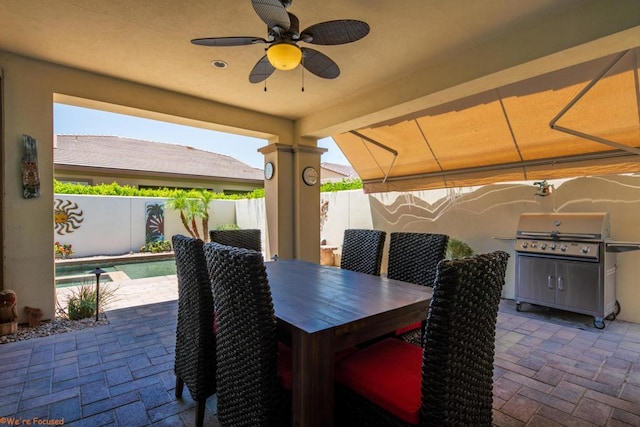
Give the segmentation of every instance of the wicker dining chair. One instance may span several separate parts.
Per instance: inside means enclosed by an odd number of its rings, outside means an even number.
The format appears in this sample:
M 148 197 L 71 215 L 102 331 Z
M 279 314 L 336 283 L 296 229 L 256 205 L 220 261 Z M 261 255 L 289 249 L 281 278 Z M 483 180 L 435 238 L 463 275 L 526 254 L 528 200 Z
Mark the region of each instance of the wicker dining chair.
M 418 284 L 424 286 L 433 286 L 436 275 L 438 263 L 445 259 L 449 236 L 443 234 L 400 232 L 392 232 L 390 236 L 387 272 L 387 278 Z M 423 322 L 418 322 L 396 330 L 396 334 L 408 341 L 420 345 L 421 341 Z
M 339 362 L 336 367 L 336 418 L 342 426 L 448 426 L 469 425 L 492 426 L 492 416 L 494 347 L 497 315 L 509 254 L 499 251 L 457 260 L 443 260 L 438 266 L 433 296 L 428 313 L 426 331 L 422 348 L 395 338 L 389 338 L 357 352 Z
M 259 252 L 262 250 L 261 233 L 261 229 L 239 229 L 235 230 L 209 230 L 210 241 L 219 243 L 223 245 L 248 249 Z
M 290 391 L 284 389 L 283 377 L 291 378 L 291 358 L 279 357 L 276 330 L 276 321 L 272 298 L 262 255 L 260 252 L 210 242 L 204 247 L 209 273 L 212 280 L 216 314 L 217 366 L 217 399 L 218 421 L 223 426 L 282 426 L 290 423 Z
M 177 321 L 174 372 L 176 376 L 175 396 L 181 399 L 184 385 L 186 384 L 190 394 L 196 402 L 196 426 L 203 426 L 206 399 L 216 392 L 216 341 L 214 333 L 214 305 L 212 291 L 203 250 L 203 241 L 181 235 L 173 235 L 172 240 L 174 250 L 178 282 L 178 317 Z
M 379 276 L 381 267 L 384 243 L 386 236 L 386 232 L 377 230 L 359 229 L 346 229 L 344 232 L 340 268 L 364 273 Z

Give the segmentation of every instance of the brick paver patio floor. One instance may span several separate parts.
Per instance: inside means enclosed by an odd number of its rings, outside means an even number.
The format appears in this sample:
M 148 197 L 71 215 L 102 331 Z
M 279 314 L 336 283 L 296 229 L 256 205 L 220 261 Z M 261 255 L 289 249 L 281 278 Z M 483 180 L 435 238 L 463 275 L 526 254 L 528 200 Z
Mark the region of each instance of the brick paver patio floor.
M 110 325 L 0 346 L 0 427 L 14 420 L 35 425 L 41 420 L 64 422 L 64 426 L 141 426 L 146 425 L 193 426 L 196 407 L 186 388 L 182 400 L 174 397 L 175 381 L 173 366 L 177 304 L 177 289 L 175 275 L 161 278 L 122 282 L 119 293 L 122 298 L 106 311 Z M 494 378 L 494 423 L 498 426 L 640 426 L 640 325 L 617 320 L 608 322 L 605 330 L 596 330 L 591 324 L 593 318 L 523 305 L 523 312 L 516 312 L 513 301 L 504 300 L 501 304 L 497 330 Z M 219 426 L 215 417 L 216 402 L 214 396 L 208 400 L 205 426 Z

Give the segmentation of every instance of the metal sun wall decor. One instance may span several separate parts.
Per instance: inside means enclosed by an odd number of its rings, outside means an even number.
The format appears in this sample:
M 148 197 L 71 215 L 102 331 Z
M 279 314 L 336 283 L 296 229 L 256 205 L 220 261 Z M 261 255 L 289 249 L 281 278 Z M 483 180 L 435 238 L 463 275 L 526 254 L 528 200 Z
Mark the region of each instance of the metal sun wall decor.
M 71 233 L 80 228 L 80 224 L 84 221 L 83 215 L 83 211 L 79 209 L 78 204 L 71 201 L 70 200 L 56 199 L 54 203 L 54 225 L 56 233 L 60 235 Z
M 38 162 L 37 141 L 33 138 L 27 135 L 23 135 L 22 139 L 23 143 L 22 172 L 23 197 L 26 199 L 37 198 L 40 194 L 40 182 L 38 168 Z

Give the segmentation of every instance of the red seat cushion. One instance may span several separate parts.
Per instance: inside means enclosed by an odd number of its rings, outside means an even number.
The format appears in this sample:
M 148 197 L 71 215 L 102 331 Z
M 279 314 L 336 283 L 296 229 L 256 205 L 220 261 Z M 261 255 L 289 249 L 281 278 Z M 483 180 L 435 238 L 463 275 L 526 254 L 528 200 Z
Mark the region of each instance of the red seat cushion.
M 421 404 L 421 380 L 422 348 L 395 338 L 389 338 L 359 351 L 337 363 L 335 376 L 337 381 L 399 418 L 411 424 L 417 425 L 419 421 Z
M 422 322 L 416 322 L 416 323 L 400 328 L 396 330 L 396 335 L 401 335 L 408 332 L 418 329 L 422 327 Z

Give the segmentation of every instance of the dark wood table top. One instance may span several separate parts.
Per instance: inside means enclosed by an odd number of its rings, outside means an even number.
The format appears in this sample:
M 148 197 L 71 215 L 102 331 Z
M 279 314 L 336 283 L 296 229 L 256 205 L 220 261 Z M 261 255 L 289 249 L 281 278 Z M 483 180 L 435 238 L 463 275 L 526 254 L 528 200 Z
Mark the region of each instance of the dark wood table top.
M 297 260 L 284 260 L 266 263 L 268 278 L 271 287 L 276 317 L 280 320 L 303 330 L 309 334 L 351 323 L 402 308 L 417 302 L 425 302 L 426 306 L 432 295 L 431 288 L 416 285 L 391 279 L 355 272 L 348 270 Z

